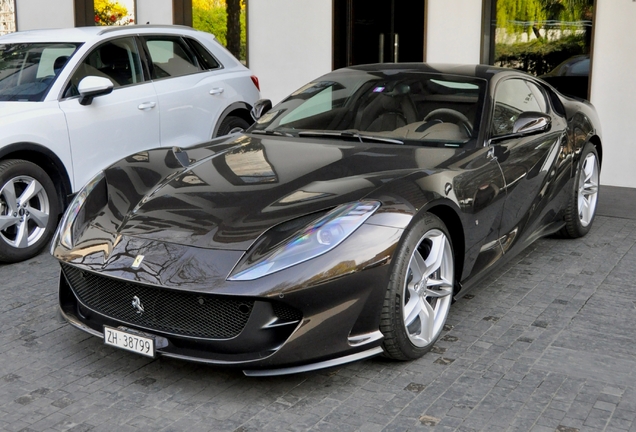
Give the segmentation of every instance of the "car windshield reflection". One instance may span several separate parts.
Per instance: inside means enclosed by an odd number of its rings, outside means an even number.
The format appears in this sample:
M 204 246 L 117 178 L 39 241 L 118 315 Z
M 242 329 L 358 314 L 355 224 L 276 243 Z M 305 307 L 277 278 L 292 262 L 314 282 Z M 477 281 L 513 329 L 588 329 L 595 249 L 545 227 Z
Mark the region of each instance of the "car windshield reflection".
M 463 144 L 477 136 L 479 119 L 484 97 L 485 81 L 477 78 L 407 71 L 374 72 L 346 69 L 326 75 L 294 92 L 286 99 L 261 117 L 251 131 L 255 133 L 358 140 L 362 142 L 379 141 L 396 144 L 443 143 L 449 146 L 457 146 Z

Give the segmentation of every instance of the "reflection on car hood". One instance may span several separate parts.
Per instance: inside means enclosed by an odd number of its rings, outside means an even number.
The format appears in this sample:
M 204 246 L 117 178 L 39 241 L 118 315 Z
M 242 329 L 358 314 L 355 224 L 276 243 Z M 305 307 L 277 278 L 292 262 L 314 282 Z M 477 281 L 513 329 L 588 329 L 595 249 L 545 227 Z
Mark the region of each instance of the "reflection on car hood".
M 106 170 L 109 201 L 106 212 L 92 222 L 93 228 L 125 236 L 200 247 L 233 250 L 246 250 L 265 231 L 278 223 L 360 199 L 391 181 L 417 171 L 434 168 L 453 155 L 457 150 L 380 144 L 366 145 L 328 140 L 314 140 L 279 137 L 258 137 L 242 136 L 233 140 L 227 139 L 185 150 L 158 149 L 133 155 Z

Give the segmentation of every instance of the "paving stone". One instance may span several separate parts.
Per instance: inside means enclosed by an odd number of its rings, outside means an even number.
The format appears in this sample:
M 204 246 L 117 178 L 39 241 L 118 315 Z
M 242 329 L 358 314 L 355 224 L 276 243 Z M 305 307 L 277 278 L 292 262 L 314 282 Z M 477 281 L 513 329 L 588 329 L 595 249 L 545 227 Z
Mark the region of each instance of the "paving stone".
M 432 352 L 413 362 L 398 363 L 373 359 L 327 370 L 293 376 L 258 379 L 245 377 L 238 371 L 192 364 L 170 359 L 147 359 L 103 345 L 99 340 L 55 320 L 58 264 L 45 253 L 27 262 L 0 266 L 2 304 L 0 308 L 0 430 L 98 431 L 103 430 L 228 431 L 340 431 L 421 430 L 494 431 L 505 430 L 579 432 L 603 430 L 607 432 L 636 430 L 636 347 L 633 343 L 633 330 L 636 326 L 636 221 L 599 216 L 587 237 L 575 240 L 541 239 L 482 281 L 479 287 L 453 304 L 446 328 Z

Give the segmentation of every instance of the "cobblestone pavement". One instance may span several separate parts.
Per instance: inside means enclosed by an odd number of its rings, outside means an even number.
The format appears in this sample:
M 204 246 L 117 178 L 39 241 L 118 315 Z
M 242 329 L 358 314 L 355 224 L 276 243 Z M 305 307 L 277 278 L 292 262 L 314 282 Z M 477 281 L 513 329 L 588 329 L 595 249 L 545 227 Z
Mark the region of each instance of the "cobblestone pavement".
M 247 378 L 238 371 L 196 365 L 168 359 L 151 360 L 102 345 L 101 341 L 56 320 L 57 263 L 45 253 L 27 262 L 0 267 L 0 430 L 49 431 L 271 431 L 325 430 L 346 431 L 453 431 L 636 431 L 636 246 L 636 220 L 599 216 L 589 236 L 578 240 L 541 239 L 452 307 L 448 327 L 434 350 L 415 362 L 397 363 L 377 358 L 329 370 L 284 377 Z

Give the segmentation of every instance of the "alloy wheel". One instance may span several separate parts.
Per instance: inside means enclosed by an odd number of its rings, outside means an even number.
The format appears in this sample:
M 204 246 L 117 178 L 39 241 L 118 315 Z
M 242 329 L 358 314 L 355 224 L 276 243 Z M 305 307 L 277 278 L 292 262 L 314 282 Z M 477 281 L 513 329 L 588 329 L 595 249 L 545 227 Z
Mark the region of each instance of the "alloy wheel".
M 49 198 L 42 184 L 32 177 L 23 175 L 12 178 L 5 183 L 0 190 L 0 238 L 11 246 L 20 249 L 32 246 L 45 234 L 50 215 L 50 207 Z
M 417 247 L 413 252 L 409 263 L 408 274 L 404 288 L 403 316 L 405 329 L 411 343 L 418 347 L 424 347 L 434 342 L 441 331 L 449 311 L 453 292 L 454 268 L 452 250 L 449 240 L 441 230 L 433 229 L 424 234 Z
M 583 162 L 581 168 L 581 172 L 579 178 L 578 201 L 578 213 L 580 222 L 583 227 L 589 226 L 594 216 L 598 195 L 599 171 L 595 153 L 588 153 Z

